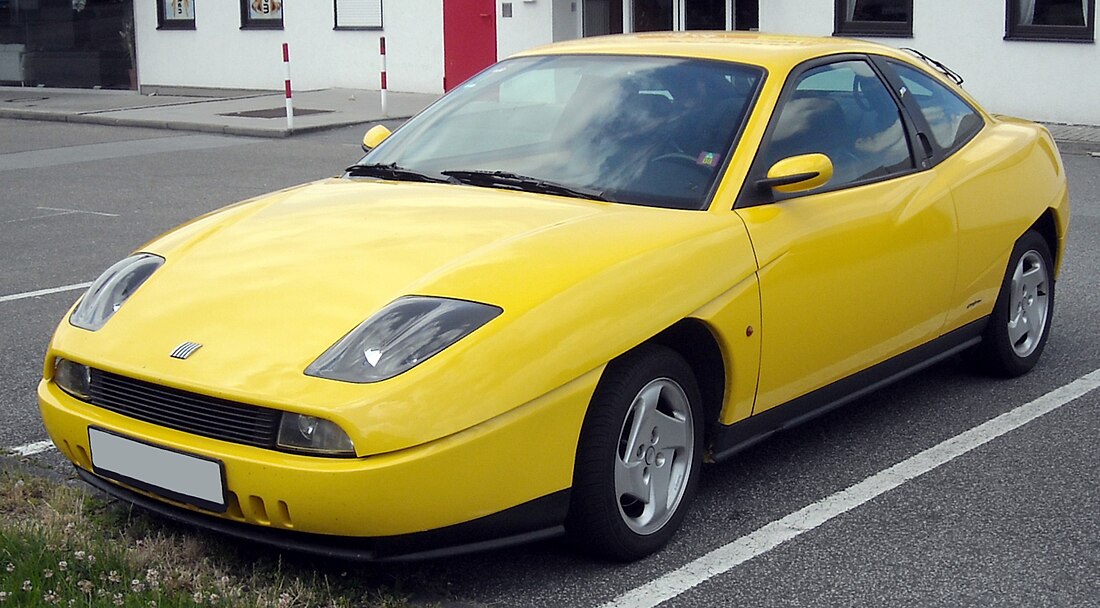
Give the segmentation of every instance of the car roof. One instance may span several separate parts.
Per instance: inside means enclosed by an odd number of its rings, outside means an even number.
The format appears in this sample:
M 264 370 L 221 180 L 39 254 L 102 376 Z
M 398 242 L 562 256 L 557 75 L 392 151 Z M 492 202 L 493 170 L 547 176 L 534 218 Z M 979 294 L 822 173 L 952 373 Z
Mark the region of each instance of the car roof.
M 806 60 L 822 56 L 846 53 L 873 53 L 908 59 L 905 55 L 890 47 L 866 41 L 834 37 L 818 37 L 766 34 L 747 32 L 708 31 L 704 32 L 656 32 L 593 37 L 561 42 L 524 51 L 515 56 L 558 54 L 614 54 L 694 57 L 752 64 L 774 69 L 791 67 Z

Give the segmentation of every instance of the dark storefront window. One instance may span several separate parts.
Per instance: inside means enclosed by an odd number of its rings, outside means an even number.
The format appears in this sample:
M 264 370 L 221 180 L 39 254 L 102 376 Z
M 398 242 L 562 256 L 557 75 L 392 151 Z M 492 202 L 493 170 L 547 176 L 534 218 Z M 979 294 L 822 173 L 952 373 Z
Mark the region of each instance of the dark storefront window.
M 622 0 L 584 0 L 584 14 L 583 35 L 587 37 L 622 33 L 623 19 L 623 5 Z
M 132 0 L 0 0 L 0 84 L 37 86 L 129 89 L 133 87 L 134 48 Z
M 634 14 L 633 31 L 637 32 L 658 31 L 673 31 L 673 23 L 672 0 L 634 0 L 633 8 Z
M 691 3 L 684 3 L 685 15 L 684 22 L 685 30 L 724 30 L 726 26 L 726 0 L 697 0 Z

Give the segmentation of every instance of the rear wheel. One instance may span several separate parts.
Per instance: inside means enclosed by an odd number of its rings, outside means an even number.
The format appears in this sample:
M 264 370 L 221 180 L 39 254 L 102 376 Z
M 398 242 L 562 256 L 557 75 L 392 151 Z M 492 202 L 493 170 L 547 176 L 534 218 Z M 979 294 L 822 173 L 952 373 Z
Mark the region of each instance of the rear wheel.
M 645 346 L 610 364 L 597 388 L 583 426 L 577 452 L 567 529 L 571 537 L 583 548 L 604 557 L 624 561 L 635 560 L 655 552 L 668 542 L 682 521 L 697 484 L 703 448 L 701 400 L 693 372 L 681 356 L 666 347 Z
M 1034 231 L 1028 231 L 1017 241 L 993 311 L 981 342 L 972 354 L 975 363 L 983 370 L 1000 376 L 1015 377 L 1028 372 L 1036 365 L 1049 335 L 1054 306 L 1053 258 L 1045 239 Z

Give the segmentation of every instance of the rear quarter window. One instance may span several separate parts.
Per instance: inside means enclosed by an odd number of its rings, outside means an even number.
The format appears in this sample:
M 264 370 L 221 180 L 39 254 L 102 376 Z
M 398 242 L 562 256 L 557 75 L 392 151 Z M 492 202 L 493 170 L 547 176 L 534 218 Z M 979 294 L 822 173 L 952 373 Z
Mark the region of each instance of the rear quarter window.
M 919 70 L 898 62 L 889 62 L 920 110 L 931 131 L 931 136 L 937 146 L 945 151 L 952 151 L 970 140 L 984 125 L 983 119 L 970 105 L 944 85 Z

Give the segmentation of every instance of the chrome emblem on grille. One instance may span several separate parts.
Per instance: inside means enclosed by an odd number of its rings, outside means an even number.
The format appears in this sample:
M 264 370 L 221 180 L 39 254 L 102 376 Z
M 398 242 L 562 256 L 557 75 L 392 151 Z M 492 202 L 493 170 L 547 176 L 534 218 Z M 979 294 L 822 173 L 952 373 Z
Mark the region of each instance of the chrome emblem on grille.
M 202 344 L 191 342 L 184 342 L 173 350 L 170 355 L 173 358 L 182 359 L 186 359 L 192 355 L 196 351 L 202 347 Z

